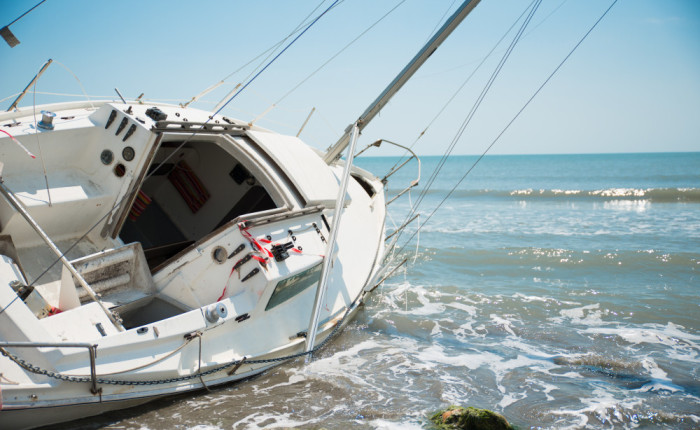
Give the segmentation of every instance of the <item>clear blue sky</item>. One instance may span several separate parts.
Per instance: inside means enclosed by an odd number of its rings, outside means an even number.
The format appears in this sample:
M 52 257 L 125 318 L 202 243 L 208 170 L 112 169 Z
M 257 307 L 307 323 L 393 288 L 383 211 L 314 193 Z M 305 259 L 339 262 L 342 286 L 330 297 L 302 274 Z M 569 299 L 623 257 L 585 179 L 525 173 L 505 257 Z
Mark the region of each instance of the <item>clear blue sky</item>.
M 0 99 L 21 91 L 48 57 L 70 68 L 80 79 L 89 95 L 115 97 L 114 86 L 129 98 L 145 92 L 145 99 L 184 101 L 218 81 L 286 36 L 316 7 L 319 1 L 141 1 L 49 0 L 10 28 L 22 43 L 14 48 L 0 44 Z M 493 154 L 700 151 L 700 0 L 619 0 L 613 9 L 494 148 Z M 317 148 L 326 148 L 358 116 L 429 37 L 448 9 L 451 14 L 460 1 L 407 0 L 382 22 L 262 118 L 257 124 L 283 133 L 295 134 L 313 106 L 317 109 L 301 137 Z M 530 2 L 523 0 L 484 0 L 365 131 L 360 146 L 381 138 L 410 144 Z M 613 0 L 608 0 L 545 0 L 455 150 L 460 154 L 477 154 L 485 148 Z M 224 114 L 250 121 L 400 1 L 346 0 L 317 23 L 253 84 L 224 110 Z M 421 154 L 440 154 L 448 145 L 503 52 L 505 44 L 492 56 L 415 147 Z M 38 84 L 36 91 L 77 94 L 82 91 L 72 76 L 60 64 L 53 64 Z M 35 4 L 38 0 L 4 0 L 0 14 L 0 26 L 4 26 Z M 210 110 L 235 84 L 246 77 L 249 66 L 195 106 Z M 66 97 L 37 95 L 37 103 L 60 101 Z M 11 98 L 0 104 L 4 110 L 11 104 Z

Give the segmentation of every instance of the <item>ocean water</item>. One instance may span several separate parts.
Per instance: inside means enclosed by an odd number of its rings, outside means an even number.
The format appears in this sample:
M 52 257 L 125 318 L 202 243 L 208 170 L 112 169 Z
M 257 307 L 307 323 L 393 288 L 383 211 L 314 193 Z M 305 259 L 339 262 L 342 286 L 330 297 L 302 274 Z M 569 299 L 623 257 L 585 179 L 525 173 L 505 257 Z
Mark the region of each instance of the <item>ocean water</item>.
M 169 399 L 80 423 L 82 428 L 167 429 L 346 428 L 413 429 L 430 427 L 426 416 L 449 403 L 495 409 L 520 428 L 700 428 L 700 153 L 664 154 L 486 156 L 398 256 L 410 260 L 374 294 L 347 329 L 307 364 L 302 360 L 287 363 L 247 382 Z M 422 222 L 477 157 L 451 157 L 421 204 Z M 398 226 L 419 196 L 419 189 L 389 205 L 391 218 Z M 357 164 L 382 176 L 398 158 L 358 158 Z M 392 196 L 413 178 L 415 167 L 412 163 L 391 178 L 387 189 Z M 424 157 L 422 185 L 426 183 L 439 158 Z M 406 241 L 416 230 L 417 222 L 408 227 L 398 242 Z

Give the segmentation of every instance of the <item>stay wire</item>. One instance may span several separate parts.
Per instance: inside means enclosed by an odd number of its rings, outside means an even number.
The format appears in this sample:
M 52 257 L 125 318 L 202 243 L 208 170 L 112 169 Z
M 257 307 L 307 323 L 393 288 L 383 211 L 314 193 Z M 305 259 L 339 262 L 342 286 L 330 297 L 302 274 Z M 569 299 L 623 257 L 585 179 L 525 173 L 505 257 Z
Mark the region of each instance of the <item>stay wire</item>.
M 496 49 L 530 8 L 535 0 L 533 0 L 523 11 L 520 15 L 509 28 L 494 45 L 488 53 L 473 70 L 469 75 L 462 83 L 452 94 L 448 100 L 431 120 L 428 124 L 419 134 L 413 142 L 408 148 L 412 149 L 425 134 L 427 131 L 442 114 L 471 79 L 486 61 L 493 54 Z M 404 159 L 408 153 L 406 150 L 400 157 L 398 161 L 394 164 L 386 175 L 393 173 L 398 165 L 403 162 Z
M 8 27 L 12 25 L 39 6 L 47 0 L 42 0 L 30 9 L 17 18 L 9 24 L 8 23 L 6 27 Z
M 544 81 L 523 106 L 496 137 L 486 149 L 445 196 L 436 207 L 399 250 L 398 255 L 403 251 L 413 238 L 429 221 L 436 212 L 453 193 L 475 167 L 485 156 L 522 113 L 532 101 L 541 91 L 588 36 L 596 27 L 608 13 L 617 2 L 619 0 L 614 0 L 611 4 L 588 30 L 571 50 L 554 70 Z
M 273 63 L 293 44 L 304 34 L 322 17 L 336 5 L 340 0 L 336 0 L 325 10 L 319 15 L 300 33 L 271 60 L 244 85 L 225 102 L 212 116 L 216 116 L 218 114 L 234 99 L 242 92 L 253 82 Z
M 402 0 L 372 24 L 356 37 L 337 52 L 320 66 L 291 89 L 276 101 L 273 106 L 280 103 L 293 92 L 297 89 L 332 61 L 378 24 L 405 2 L 407 0 Z
M 320 0 L 322 1 L 298 24 L 296 28 L 281 40 L 277 42 L 232 72 L 227 75 L 218 82 L 205 89 L 193 97 L 185 103 L 181 103 L 181 106 L 186 107 L 190 104 L 197 101 L 202 97 L 222 85 L 227 80 L 263 56 L 269 53 L 274 53 L 277 49 L 280 46 L 294 34 L 300 30 L 303 26 L 307 24 L 307 21 L 312 14 L 321 7 L 321 5 L 327 0 Z M 270 54 L 257 66 L 253 70 L 243 81 L 247 80 L 272 54 Z
M 421 191 L 415 205 L 409 212 L 404 222 L 405 224 L 415 214 L 423 200 L 428 193 L 444 165 L 454 149 L 454 148 L 468 126 L 492 85 L 499 74 L 533 16 L 540 4 L 542 0 L 535 0 L 533 5 L 527 17 L 519 29 L 514 38 L 487 82 L 476 101 L 460 126 L 456 134 L 445 153 L 440 160 L 437 167 L 435 168 L 426 185 Z M 404 229 L 397 236 L 397 241 L 402 236 Z

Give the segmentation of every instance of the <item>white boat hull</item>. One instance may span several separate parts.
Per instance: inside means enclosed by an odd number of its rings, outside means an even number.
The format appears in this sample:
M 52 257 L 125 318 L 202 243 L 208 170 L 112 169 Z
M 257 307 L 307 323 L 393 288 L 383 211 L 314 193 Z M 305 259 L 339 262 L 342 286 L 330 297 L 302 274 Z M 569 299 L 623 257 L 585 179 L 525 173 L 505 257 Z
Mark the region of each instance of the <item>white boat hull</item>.
M 20 141 L 40 138 L 50 186 L 47 190 L 40 164 L 28 159 L 9 138 L 0 140 L 7 197 L 0 205 L 0 278 L 0 343 L 6 355 L 0 356 L 1 390 L 0 428 L 28 428 L 67 421 L 139 404 L 164 396 L 248 378 L 303 352 L 322 260 L 332 258 L 326 299 L 322 304 L 317 346 L 351 320 L 363 298 L 383 276 L 385 206 L 383 184 L 375 176 L 354 167 L 335 247 L 328 255 L 329 220 L 336 216 L 335 199 L 343 164 L 325 165 L 319 155 L 298 140 L 217 116 L 215 126 L 207 126 L 207 113 L 160 105 L 161 114 L 190 121 L 167 122 L 147 113 L 147 107 L 106 104 L 94 108 L 83 105 L 53 106 L 57 119 L 52 130 L 37 131 L 23 112 L 0 115 L 0 120 L 19 124 L 9 128 Z M 71 261 L 46 271 L 56 259 L 27 221 L 38 224 Z M 90 362 L 90 348 L 97 352 L 94 363 Z M 23 284 L 36 287 L 27 296 Z

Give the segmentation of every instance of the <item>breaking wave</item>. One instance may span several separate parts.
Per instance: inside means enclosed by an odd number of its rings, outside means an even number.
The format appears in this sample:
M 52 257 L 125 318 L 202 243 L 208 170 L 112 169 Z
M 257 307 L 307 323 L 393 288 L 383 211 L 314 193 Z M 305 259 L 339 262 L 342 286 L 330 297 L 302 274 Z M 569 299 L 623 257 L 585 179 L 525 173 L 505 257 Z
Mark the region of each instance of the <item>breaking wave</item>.
M 507 198 L 522 200 L 552 199 L 585 200 L 644 200 L 654 202 L 677 202 L 700 203 L 700 188 L 650 188 L 646 189 L 628 188 L 611 188 L 595 190 L 534 189 L 529 188 L 508 191 L 483 189 L 479 190 L 458 190 L 453 193 L 452 198 L 474 198 L 478 197 Z M 447 190 L 429 190 L 428 195 L 446 195 Z M 389 195 L 397 194 L 398 190 L 390 190 Z

